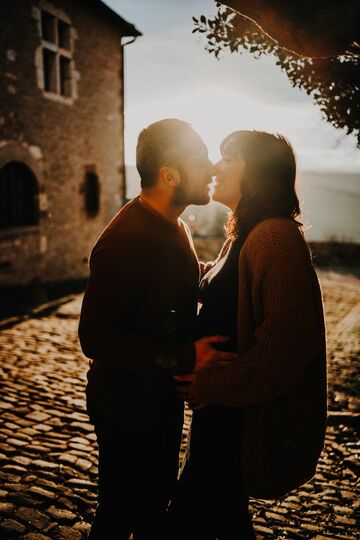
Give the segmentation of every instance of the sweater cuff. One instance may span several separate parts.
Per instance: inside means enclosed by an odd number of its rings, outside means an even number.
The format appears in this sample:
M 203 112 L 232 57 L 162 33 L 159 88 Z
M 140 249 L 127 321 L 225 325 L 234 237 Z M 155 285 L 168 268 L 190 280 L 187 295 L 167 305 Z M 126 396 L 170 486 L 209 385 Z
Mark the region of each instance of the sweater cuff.
M 220 368 L 213 367 L 209 368 L 206 368 L 196 373 L 195 379 L 192 383 L 192 387 L 196 395 L 196 399 L 200 402 L 208 404 L 217 404 L 220 402 L 217 390 L 218 390 L 220 377 L 218 377 L 219 369 Z

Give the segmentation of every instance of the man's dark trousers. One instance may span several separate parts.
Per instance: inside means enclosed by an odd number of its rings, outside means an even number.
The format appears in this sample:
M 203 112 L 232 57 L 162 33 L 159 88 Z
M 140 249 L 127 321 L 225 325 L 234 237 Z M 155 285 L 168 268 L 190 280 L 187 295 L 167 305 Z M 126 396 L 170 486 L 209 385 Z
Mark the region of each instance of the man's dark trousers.
M 179 404 L 177 414 L 172 410 L 171 415 L 162 419 L 161 424 L 146 428 L 122 428 L 114 422 L 99 415 L 94 419 L 95 429 L 99 450 L 99 481 L 98 506 L 89 536 L 90 540 L 128 540 L 132 532 L 135 540 L 161 539 L 163 534 L 162 529 L 164 525 L 166 508 L 176 486 L 183 419 L 183 407 Z

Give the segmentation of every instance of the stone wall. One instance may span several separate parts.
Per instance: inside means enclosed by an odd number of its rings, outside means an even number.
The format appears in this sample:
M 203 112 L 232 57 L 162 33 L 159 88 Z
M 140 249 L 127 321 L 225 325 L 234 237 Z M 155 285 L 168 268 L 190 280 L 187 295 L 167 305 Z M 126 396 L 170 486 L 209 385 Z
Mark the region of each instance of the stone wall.
M 84 1 L 56 0 L 49 2 L 38 0 L 2 0 L 0 4 L 0 137 L 0 166 L 13 159 L 14 153 L 30 166 L 39 182 L 39 224 L 35 226 L 0 230 L 0 286 L 30 283 L 34 279 L 46 282 L 86 277 L 88 272 L 88 257 L 93 243 L 121 205 L 123 180 L 123 86 L 121 33 L 118 22 L 104 17 L 92 3 Z M 43 91 L 42 68 L 42 53 L 40 29 L 40 8 L 44 6 L 64 15 L 71 24 L 72 56 L 72 77 L 73 91 L 70 99 Z M 89 218 L 84 208 L 84 178 L 89 171 L 97 175 L 100 182 L 100 207 L 98 215 Z

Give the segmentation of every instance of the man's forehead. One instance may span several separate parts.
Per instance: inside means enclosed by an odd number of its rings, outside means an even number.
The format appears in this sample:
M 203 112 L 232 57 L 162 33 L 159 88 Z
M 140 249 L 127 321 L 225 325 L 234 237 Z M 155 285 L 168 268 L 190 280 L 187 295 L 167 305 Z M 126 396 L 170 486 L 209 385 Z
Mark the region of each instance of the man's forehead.
M 201 138 L 198 134 L 194 133 L 192 137 L 189 138 L 188 143 L 189 154 L 194 155 L 198 155 L 202 156 L 204 155 L 208 156 L 208 150 L 205 144 Z
M 168 147 L 168 156 L 178 157 L 180 156 L 184 159 L 208 158 L 208 151 L 206 146 L 201 137 L 192 129 L 188 129 L 182 133 L 180 137 L 170 145 Z

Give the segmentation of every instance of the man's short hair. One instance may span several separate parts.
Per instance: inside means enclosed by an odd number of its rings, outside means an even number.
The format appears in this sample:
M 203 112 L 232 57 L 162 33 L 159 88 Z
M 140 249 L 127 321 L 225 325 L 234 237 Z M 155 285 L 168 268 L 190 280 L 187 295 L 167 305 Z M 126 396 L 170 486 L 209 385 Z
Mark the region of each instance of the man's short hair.
M 177 167 L 181 165 L 182 158 L 186 157 L 186 153 L 191 147 L 191 142 L 197 135 L 194 131 L 189 123 L 178 119 L 164 119 L 151 124 L 140 132 L 137 143 L 136 152 L 136 166 L 141 179 L 141 188 L 148 188 L 154 186 L 157 181 L 159 170 L 166 165 Z

